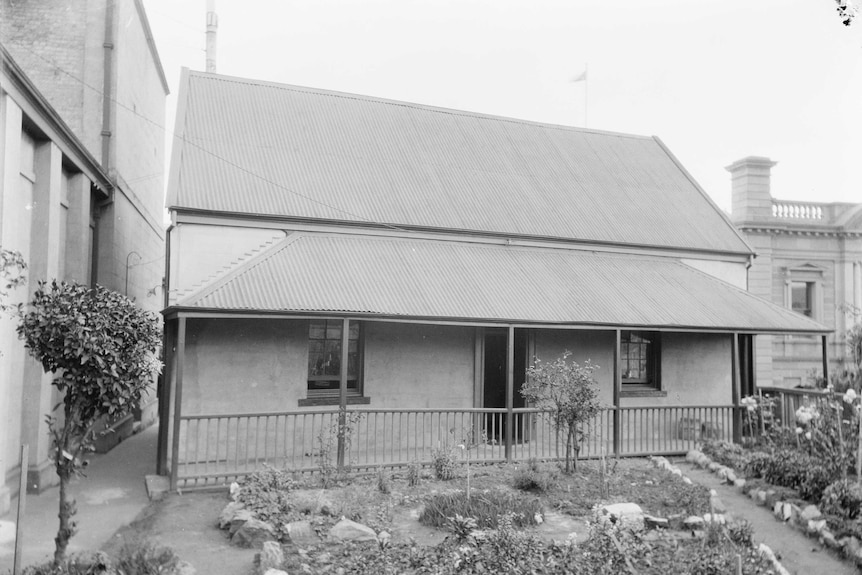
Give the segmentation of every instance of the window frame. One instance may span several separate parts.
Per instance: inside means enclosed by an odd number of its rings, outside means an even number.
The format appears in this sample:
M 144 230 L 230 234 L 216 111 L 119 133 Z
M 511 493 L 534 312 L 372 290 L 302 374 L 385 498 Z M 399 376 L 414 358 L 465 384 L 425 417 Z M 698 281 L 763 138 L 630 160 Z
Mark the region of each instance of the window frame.
M 326 335 L 335 323 L 338 330 L 337 341 L 340 349 L 340 345 L 343 340 L 343 328 L 344 318 L 314 318 L 309 320 L 306 338 L 305 393 L 305 397 L 299 399 L 298 406 L 309 406 L 340 405 L 340 387 L 313 388 L 313 381 L 319 381 L 340 382 L 342 367 L 339 360 L 339 373 L 334 375 L 312 375 L 310 365 L 312 350 L 311 341 L 320 341 L 324 342 L 331 341 Z M 364 396 L 364 350 L 365 331 L 363 322 L 351 320 L 348 328 L 357 327 L 357 335 L 356 368 L 355 377 L 348 379 L 347 398 L 347 404 L 370 404 L 370 399 Z M 311 332 L 314 322 L 323 324 L 324 338 L 311 338 Z M 352 388 L 348 385 L 355 380 L 356 384 Z
M 661 332 L 655 331 L 631 330 L 621 330 L 620 338 L 619 364 L 621 387 L 622 396 L 654 395 L 664 395 L 661 379 Z M 630 345 L 645 345 L 639 342 L 632 342 L 630 338 L 634 335 L 646 341 L 646 368 L 647 376 L 635 378 L 625 376 L 627 364 L 633 361 L 630 353 L 624 353 L 624 349 L 631 349 Z M 634 361 L 641 361 L 637 357 Z

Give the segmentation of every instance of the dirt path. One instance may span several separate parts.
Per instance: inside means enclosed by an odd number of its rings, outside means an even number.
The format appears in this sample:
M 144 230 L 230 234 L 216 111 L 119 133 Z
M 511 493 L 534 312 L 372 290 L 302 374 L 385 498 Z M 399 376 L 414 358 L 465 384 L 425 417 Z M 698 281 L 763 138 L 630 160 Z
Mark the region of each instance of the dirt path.
M 770 511 L 763 507 L 756 506 L 750 499 L 736 488 L 722 483 L 715 475 L 685 462 L 672 462 L 693 481 L 715 490 L 728 511 L 733 517 L 746 519 L 753 525 L 755 543 L 765 543 L 776 553 L 784 567 L 795 575 L 854 575 L 858 572 L 853 565 L 832 555 L 815 540 L 809 538 L 795 529 L 777 520 Z

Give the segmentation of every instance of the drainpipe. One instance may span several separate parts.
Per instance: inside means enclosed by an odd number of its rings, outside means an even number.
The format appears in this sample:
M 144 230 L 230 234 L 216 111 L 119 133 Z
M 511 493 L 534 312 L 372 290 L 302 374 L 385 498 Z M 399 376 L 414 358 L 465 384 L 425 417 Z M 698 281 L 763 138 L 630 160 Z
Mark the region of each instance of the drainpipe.
M 111 116 L 113 92 L 112 88 L 113 76 L 112 70 L 113 64 L 114 36 L 114 0 L 107 0 L 106 4 L 105 25 L 105 35 L 103 45 L 104 54 L 103 73 L 103 99 L 102 122 L 102 156 L 101 160 L 103 168 L 110 174 L 110 148 L 112 132 Z

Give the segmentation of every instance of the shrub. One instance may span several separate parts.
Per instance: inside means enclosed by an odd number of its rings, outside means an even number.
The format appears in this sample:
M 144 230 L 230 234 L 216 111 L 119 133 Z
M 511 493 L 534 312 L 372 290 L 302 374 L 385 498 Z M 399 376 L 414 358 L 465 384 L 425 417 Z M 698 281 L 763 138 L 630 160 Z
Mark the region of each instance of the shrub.
M 802 498 L 811 501 L 819 501 L 825 489 L 835 478 L 836 472 L 834 462 L 827 461 L 795 450 L 787 449 L 780 449 L 770 453 L 757 453 L 751 456 L 746 466 L 746 474 L 751 477 L 762 478 L 768 483 L 778 486 L 788 487 L 797 491 Z
M 279 470 L 265 464 L 263 468 L 254 472 L 246 477 L 239 492 L 238 501 L 257 516 L 260 520 L 278 524 L 285 522 L 290 514 L 294 509 L 289 494 L 298 485 L 288 470 Z
M 535 458 L 531 458 L 526 465 L 517 468 L 513 476 L 513 486 L 517 489 L 524 491 L 547 492 L 554 488 L 558 482 L 558 474 L 555 469 L 543 468 Z
M 745 450 L 740 445 L 724 441 L 706 441 L 702 447 L 702 452 L 716 462 L 722 465 L 741 470 L 744 468 L 748 457 Z
M 435 473 L 435 477 L 439 480 L 449 481 L 455 478 L 456 474 L 457 457 L 454 447 L 448 445 L 444 445 L 432 450 L 432 460 Z
M 390 477 L 389 472 L 385 469 L 379 469 L 376 476 L 377 486 L 378 491 L 385 494 L 389 494 L 391 492 Z
M 418 462 L 414 461 L 409 464 L 407 468 L 407 480 L 408 486 L 413 487 L 419 485 L 421 474 L 421 466 Z
M 826 513 L 838 516 L 845 519 L 856 519 L 862 511 L 862 487 L 858 483 L 849 481 L 845 479 L 832 482 L 824 491 L 821 500 L 821 510 Z
M 497 528 L 500 517 L 508 513 L 514 514 L 514 524 L 520 527 L 536 524 L 535 516 L 542 511 L 538 498 L 520 496 L 499 491 L 473 492 L 469 499 L 464 491 L 451 492 L 433 495 L 427 499 L 419 520 L 422 524 L 435 527 L 444 527 L 450 522 L 450 518 L 459 515 L 475 519 L 479 529 Z
M 729 523 L 727 526 L 727 532 L 730 539 L 734 544 L 745 547 L 753 547 L 753 528 L 750 522 L 744 519 L 739 519 Z
M 123 545 L 116 561 L 116 568 L 118 575 L 172 575 L 180 572 L 180 559 L 171 548 L 159 547 L 150 542 L 144 541 L 142 542 L 128 542 Z
M 111 567 L 107 556 L 102 553 L 98 553 L 95 555 L 77 555 L 69 557 L 58 563 L 50 562 L 34 566 L 27 567 L 23 571 L 23 575 L 92 575 L 106 573 L 112 573 Z

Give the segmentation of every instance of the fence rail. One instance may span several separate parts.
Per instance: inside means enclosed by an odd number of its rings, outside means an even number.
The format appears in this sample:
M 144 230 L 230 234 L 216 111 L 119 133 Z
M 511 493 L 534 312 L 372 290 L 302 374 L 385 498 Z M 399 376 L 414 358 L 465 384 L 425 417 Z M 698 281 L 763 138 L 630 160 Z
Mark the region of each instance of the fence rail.
M 552 460 L 565 458 L 565 438 L 558 433 L 551 414 L 537 409 L 513 409 L 511 435 L 507 427 L 509 419 L 506 409 L 383 409 L 351 408 L 344 412 L 334 409 L 294 412 L 197 415 L 180 416 L 178 448 L 174 454 L 172 486 L 186 489 L 219 485 L 238 479 L 264 465 L 304 472 L 311 472 L 344 464 L 356 469 L 407 465 L 411 463 L 430 464 L 437 449 L 453 450 L 459 459 L 482 463 L 535 459 Z M 733 439 L 733 406 L 605 407 L 586 425 L 588 434 L 578 453 L 580 458 L 594 458 L 603 455 L 630 456 L 685 453 L 703 439 Z
M 786 388 L 760 386 L 759 390 L 763 395 L 775 398 L 776 402 L 773 408 L 773 414 L 779 421 L 775 423 L 794 427 L 796 419 L 796 412 L 802 405 L 816 405 L 821 402 L 829 400 L 842 395 L 832 393 L 825 390 Z

